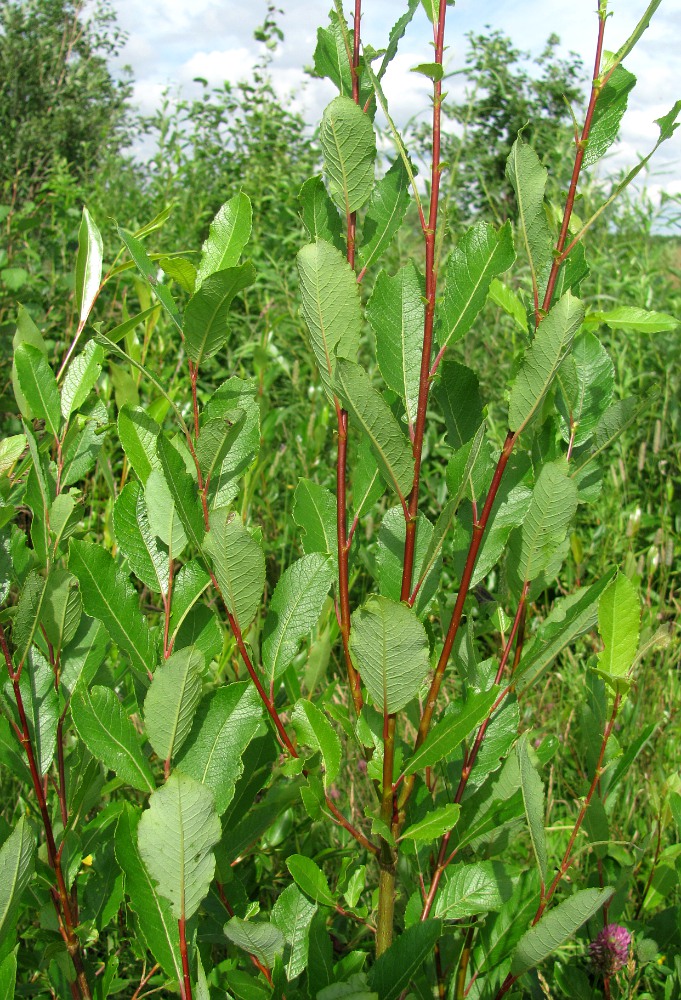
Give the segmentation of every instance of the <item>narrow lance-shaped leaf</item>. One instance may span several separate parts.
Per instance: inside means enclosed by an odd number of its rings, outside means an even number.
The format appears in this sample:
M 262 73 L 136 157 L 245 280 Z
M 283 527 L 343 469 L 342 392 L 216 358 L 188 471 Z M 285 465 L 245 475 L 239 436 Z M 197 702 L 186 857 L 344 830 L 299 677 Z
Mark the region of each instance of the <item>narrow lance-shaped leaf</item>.
M 35 417 L 45 420 L 47 428 L 56 438 L 59 434 L 61 419 L 61 404 L 55 376 L 47 360 L 40 350 L 30 344 L 20 344 L 14 353 L 14 364 L 20 387 Z
M 195 290 L 199 289 L 208 276 L 236 265 L 251 234 L 252 220 L 252 212 L 250 200 L 246 194 L 240 192 L 222 206 L 210 225 L 209 234 L 203 245 L 201 259 L 196 273 Z
M 328 105 L 323 114 L 320 130 L 320 140 L 324 157 L 324 165 L 333 199 L 346 215 L 356 211 L 368 200 L 374 184 L 374 163 L 376 156 L 376 140 L 371 120 L 349 96 L 338 96 Z
M 156 671 L 145 698 L 144 707 L 145 726 L 150 743 L 161 760 L 169 760 L 175 756 L 188 737 L 201 694 L 201 672 L 204 666 L 203 654 L 191 646 L 173 653 Z
M 600 598 L 598 609 L 598 628 L 605 647 L 599 654 L 599 669 L 608 676 L 622 678 L 627 674 L 634 660 L 638 646 L 640 621 L 640 600 L 635 587 L 627 577 L 620 573 Z
M 12 638 L 15 648 L 14 658 L 15 664 L 15 669 L 25 662 L 42 616 L 42 609 L 46 591 L 46 579 L 33 569 L 27 576 L 18 602 L 12 628 Z
M 413 611 L 405 605 L 380 596 L 372 596 L 352 614 L 350 648 L 355 666 L 379 710 L 392 714 L 404 707 L 418 692 L 429 668 L 429 646 L 425 630 Z
M 51 666 L 35 647 L 30 654 L 20 679 L 20 688 L 28 724 L 29 732 L 39 773 L 44 776 L 51 766 L 56 748 L 59 713 L 59 704 L 57 692 L 54 685 L 54 674 Z
M 290 948 L 285 967 L 287 979 L 291 982 L 307 967 L 310 923 L 318 909 L 300 890 L 296 885 L 289 885 L 279 894 L 272 911 L 272 921 L 283 933 Z
M 563 438 L 577 447 L 591 439 L 601 417 L 611 402 L 614 386 L 614 366 L 608 354 L 595 336 L 586 330 L 576 335 L 571 353 L 564 361 L 557 374 L 557 380 L 560 391 L 557 395 L 557 405 L 564 422 L 561 427 Z
M 32 876 L 34 869 L 35 840 L 25 817 L 21 816 L 15 828 L 0 849 L 0 945 L 12 926 L 17 912 L 21 897 Z
M 358 352 L 362 318 L 358 287 L 354 273 L 340 251 L 330 244 L 318 239 L 315 243 L 302 248 L 297 256 L 303 314 L 310 334 L 310 341 L 325 391 L 329 400 L 333 399 L 333 379 L 336 363 L 336 357 L 355 358 Z
M 83 605 L 88 614 L 101 621 L 114 642 L 128 654 L 135 669 L 144 675 L 153 670 L 155 663 L 155 654 L 152 636 L 139 608 L 139 597 L 123 572 L 119 569 L 111 555 L 105 550 L 93 543 L 71 539 L 69 553 L 69 568 L 79 580 Z
M 131 481 L 126 484 L 114 504 L 113 519 L 115 536 L 122 551 L 127 557 L 130 567 L 135 575 L 155 593 L 167 594 L 169 580 L 169 557 L 159 546 L 157 538 L 150 527 L 144 492 L 137 482 Z
M 183 327 L 187 356 L 198 366 L 206 359 L 216 354 L 223 346 L 227 338 L 228 330 L 227 323 L 231 304 L 236 295 L 255 281 L 255 267 L 248 261 L 241 265 L 228 268 L 208 275 L 187 304 L 183 319 Z
M 438 309 L 436 336 L 440 349 L 453 345 L 467 333 L 486 301 L 492 279 L 509 268 L 515 259 L 515 253 L 510 223 L 506 223 L 498 232 L 489 224 L 477 223 L 466 232 L 450 255 L 444 271 L 445 288 L 442 305 Z
M 334 577 L 333 561 L 321 553 L 311 553 L 294 562 L 282 575 L 274 591 L 263 630 L 262 654 L 263 666 L 271 682 L 279 677 L 294 658 L 300 642 L 317 623 L 325 600 Z
M 88 341 L 82 353 L 73 358 L 66 372 L 62 386 L 60 403 L 62 415 L 66 419 L 84 403 L 100 375 L 104 354 L 102 348 L 94 341 Z
M 138 735 L 114 691 L 102 686 L 94 686 L 90 692 L 81 684 L 76 687 L 71 699 L 71 711 L 73 723 L 80 738 L 91 753 L 126 783 L 143 792 L 153 791 L 155 783 L 150 766 L 141 749 Z
M 386 385 L 397 393 L 404 402 L 409 425 L 415 425 L 418 401 L 425 307 L 423 281 L 414 264 L 410 262 L 391 277 L 384 270 L 379 274 L 367 307 L 367 317 L 375 332 L 377 361 Z
M 261 546 L 250 534 L 239 517 L 234 514 L 228 514 L 223 510 L 217 510 L 211 515 L 210 530 L 205 540 L 204 550 L 211 558 L 215 574 L 229 612 L 235 619 L 242 633 L 246 630 L 254 618 L 262 596 L 265 580 L 265 560 Z
M 561 461 L 544 464 L 537 480 L 529 507 L 521 528 L 512 539 L 511 552 L 513 559 L 513 569 L 520 582 L 533 581 L 544 570 L 558 545 L 564 540 L 568 527 L 577 507 L 577 486 L 568 473 L 567 462 Z
M 551 257 L 553 242 L 544 206 L 544 195 L 548 173 L 547 169 L 542 165 L 534 149 L 518 137 L 513 145 L 506 164 L 506 175 L 515 192 L 518 206 L 520 228 L 529 258 L 534 286 L 538 287 L 544 269 Z
M 146 481 L 153 468 L 161 468 L 156 446 L 160 431 L 160 426 L 142 407 L 133 407 L 126 405 L 119 411 L 117 425 L 119 439 L 128 460 L 143 485 Z
M 622 65 L 618 65 L 613 71 L 605 86 L 600 92 L 596 102 L 583 163 L 585 168 L 597 162 L 617 139 L 621 120 L 627 107 L 628 97 L 636 83 L 636 77 L 625 69 Z
M 299 200 L 301 219 L 312 241 L 322 240 L 334 246 L 342 252 L 344 248 L 344 239 L 341 218 L 337 208 L 329 196 L 320 174 L 308 179 L 303 185 L 299 194 Z
M 400 227 L 409 203 L 409 177 L 401 159 L 396 159 L 382 179 L 377 182 L 372 192 L 362 228 L 362 239 L 358 257 L 361 266 L 366 269 L 377 261 L 389 246 Z
M 400 838 L 401 840 L 408 839 L 430 843 L 453 829 L 457 822 L 461 807 L 456 803 L 451 803 L 446 805 L 430 810 L 425 818 L 411 825 L 405 829 Z
M 187 472 L 183 458 L 177 450 L 164 435 L 160 435 L 157 441 L 157 451 L 164 479 L 172 498 L 178 515 L 189 539 L 196 548 L 200 548 L 205 534 L 205 526 L 196 484 L 191 475 Z
M 413 474 L 413 458 L 409 443 L 382 397 L 371 385 L 370 377 L 358 364 L 339 358 L 337 365 L 335 384 L 336 390 L 353 417 L 368 437 L 380 470 L 386 481 L 391 483 L 401 500 L 407 497 L 411 489 Z
M 321 752 L 324 764 L 324 783 L 327 788 L 336 779 L 340 770 L 342 755 L 342 749 L 340 740 L 323 711 L 307 699 L 302 699 L 297 702 L 292 715 L 292 723 L 296 731 L 299 741 Z
M 406 524 L 402 507 L 394 507 L 387 511 L 382 520 L 378 536 L 377 567 L 380 593 L 396 601 L 400 600 L 402 579 L 403 557 L 406 534 Z M 418 579 L 420 584 L 418 594 L 413 606 L 418 618 L 423 618 L 438 587 L 441 562 L 438 557 L 439 552 L 432 553 L 428 558 L 434 533 L 433 526 L 423 512 L 418 512 L 416 522 L 416 537 L 414 559 L 414 579 Z
M 447 715 L 433 727 L 423 743 L 414 752 L 403 771 L 405 777 L 425 768 L 432 766 L 455 751 L 463 741 L 486 716 L 498 694 L 498 689 L 494 688 L 489 691 L 471 694 L 465 705 L 456 712 Z
M 157 884 L 159 893 L 170 901 L 173 914 L 177 920 L 188 919 L 193 916 L 208 893 L 215 869 L 214 847 L 220 839 L 221 829 L 212 794 L 206 786 L 179 772 L 173 772 L 165 785 L 151 795 L 148 808 L 143 814 L 138 826 L 138 847 L 144 864 Z
M 59 568 L 52 568 L 48 578 L 41 610 L 41 626 L 53 648 L 56 660 L 60 657 L 62 648 L 70 643 L 77 631 L 82 612 L 82 602 L 75 577 L 67 571 Z
M 117 227 L 118 235 L 128 250 L 137 268 L 170 317 L 178 330 L 182 329 L 179 311 L 168 287 L 159 281 L 157 267 L 147 254 L 142 243 L 129 232 Z
M 303 532 L 302 541 L 303 551 L 307 554 L 314 552 L 329 553 L 335 558 L 337 550 L 336 517 L 336 501 L 331 491 L 310 480 L 300 478 L 294 493 L 292 515 L 296 524 Z
M 82 218 L 78 238 L 78 250 L 76 262 L 75 289 L 76 309 L 78 313 L 81 326 L 85 323 L 99 290 L 102 270 L 103 252 L 103 245 L 101 235 L 87 208 L 83 207 Z
M 473 436 L 483 423 L 483 404 L 479 389 L 479 381 L 477 376 L 471 369 L 455 360 L 452 355 L 446 354 L 438 370 L 438 379 L 433 388 L 434 394 L 443 411 L 447 430 L 447 441 L 454 450 L 462 448 Z
M 509 412 L 509 428 L 516 433 L 522 431 L 539 407 L 550 387 L 561 363 L 571 346 L 573 338 L 584 317 L 584 309 L 582 303 L 568 292 L 553 307 L 537 328 L 534 339 L 526 352 L 511 390 Z
M 438 920 L 430 919 L 425 921 L 419 921 L 397 936 L 393 944 L 376 961 L 369 974 L 369 984 L 377 993 L 381 1000 L 396 1000 L 408 986 L 411 980 L 418 972 L 424 962 L 432 956 L 433 949 L 442 932 L 442 923 Z
M 528 742 L 529 734 L 525 733 L 517 743 L 516 748 L 524 806 L 534 852 L 542 881 L 542 886 L 546 884 L 548 868 L 546 841 L 544 827 L 544 790 L 543 783 L 530 757 Z
M 543 916 L 541 920 L 527 931 L 518 944 L 514 953 L 510 972 L 518 977 L 551 955 L 567 940 L 612 897 L 614 890 L 610 888 L 579 890 Z

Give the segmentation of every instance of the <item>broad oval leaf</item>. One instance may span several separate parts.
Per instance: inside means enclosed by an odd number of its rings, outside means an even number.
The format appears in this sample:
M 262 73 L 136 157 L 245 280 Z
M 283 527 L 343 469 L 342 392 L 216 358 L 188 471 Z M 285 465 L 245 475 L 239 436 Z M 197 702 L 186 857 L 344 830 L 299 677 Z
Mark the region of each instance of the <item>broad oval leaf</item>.
M 404 707 L 418 692 L 426 676 L 429 666 L 429 646 L 425 629 L 412 610 L 405 605 L 381 596 L 371 596 L 351 617 L 350 649 L 355 666 L 379 710 L 392 714 Z
M 200 288 L 205 279 L 216 272 L 235 267 L 250 236 L 252 224 L 252 212 L 250 200 L 246 194 L 240 192 L 222 206 L 210 225 L 209 234 L 203 245 L 201 260 L 197 269 L 195 283 L 196 292 Z
M 232 302 L 236 295 L 255 281 L 255 270 L 252 262 L 248 261 L 241 265 L 220 270 L 207 276 L 188 303 L 183 318 L 183 329 L 187 356 L 198 366 L 206 359 L 217 353 L 227 340 L 227 321 Z
M 204 550 L 211 558 L 214 570 L 224 601 L 242 633 L 246 630 L 253 620 L 261 600 L 265 581 L 265 559 L 261 546 L 250 534 L 239 517 L 220 508 L 211 515 L 210 530 L 205 539 Z
M 89 693 L 83 684 L 76 687 L 71 699 L 71 715 L 76 731 L 89 751 L 109 769 L 115 772 L 118 777 L 134 788 L 144 792 L 154 791 L 155 783 L 151 768 L 140 747 L 140 741 L 135 729 L 114 691 L 102 686 L 95 686 Z
M 234 944 L 254 956 L 268 968 L 273 966 L 277 957 L 283 953 L 285 945 L 285 939 L 283 933 L 273 924 L 265 921 L 243 920 L 235 915 L 224 925 L 225 936 Z
M 374 166 L 376 155 L 376 139 L 371 120 L 349 96 L 338 96 L 328 105 L 323 114 L 320 130 L 320 140 L 324 157 L 324 165 L 333 199 L 346 214 L 354 212 L 366 202 L 372 191 L 374 183 Z
M 204 655 L 195 648 L 190 646 L 172 654 L 155 672 L 144 702 L 144 715 L 147 734 L 154 750 L 162 760 L 169 760 L 175 756 L 182 746 L 189 734 L 201 694 L 201 672 L 204 666 Z
M 492 861 L 485 861 L 468 864 L 460 864 L 450 867 L 447 871 L 444 882 L 437 898 L 435 912 L 438 917 L 448 920 L 453 920 L 477 914 L 498 911 L 512 897 L 514 881 L 503 864 Z
M 145 865 L 158 887 L 158 892 L 170 902 L 173 915 L 178 920 L 192 917 L 208 893 L 215 869 L 214 847 L 220 839 L 221 827 L 211 791 L 204 785 L 181 773 L 175 771 L 165 784 L 151 795 L 148 809 L 142 814 L 138 829 L 139 852 Z
M 301 219 L 312 241 L 321 240 L 334 246 L 342 252 L 344 248 L 344 238 L 341 219 L 337 208 L 329 197 L 320 174 L 308 179 L 303 185 L 299 194 L 299 200 Z
M 300 478 L 294 492 L 292 516 L 296 524 L 303 532 L 302 541 L 303 551 L 307 554 L 318 552 L 329 554 L 335 559 L 337 555 L 336 501 L 331 491 L 310 480 Z
M 631 581 L 623 574 L 619 573 L 601 597 L 598 606 L 598 629 L 605 647 L 599 654 L 599 670 L 612 677 L 622 678 L 627 674 L 634 660 L 638 647 L 641 611 L 638 593 Z
M 286 864 L 294 880 L 301 890 L 315 901 L 331 907 L 335 907 L 335 897 L 330 891 L 326 877 L 317 864 L 310 858 L 297 854 L 292 854 L 286 859 Z

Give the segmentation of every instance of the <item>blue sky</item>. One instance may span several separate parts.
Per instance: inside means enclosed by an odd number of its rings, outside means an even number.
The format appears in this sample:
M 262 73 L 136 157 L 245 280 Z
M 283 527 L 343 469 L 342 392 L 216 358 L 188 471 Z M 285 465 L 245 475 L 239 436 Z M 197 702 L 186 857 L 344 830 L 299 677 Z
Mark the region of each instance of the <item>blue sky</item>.
M 260 50 L 252 37 L 266 10 L 265 0 L 144 0 L 112 0 L 121 27 L 130 35 L 119 62 L 131 64 L 136 82 L 135 99 L 146 113 L 156 108 L 166 87 L 181 88 L 187 97 L 199 92 L 193 78 L 201 75 L 213 84 L 247 78 Z M 560 35 L 563 52 L 576 51 L 588 67 L 592 66 L 597 24 L 595 0 L 460 0 L 447 12 L 447 68 L 454 70 L 463 65 L 467 31 L 483 31 L 487 24 L 508 34 L 517 47 L 538 55 L 551 31 Z M 677 0 L 663 0 L 651 25 L 625 66 L 639 78 L 623 122 L 620 142 L 604 167 L 614 171 L 634 163 L 637 155 L 649 151 L 658 133 L 653 120 L 666 113 L 681 93 L 678 71 L 681 42 L 681 3 Z M 279 21 L 286 35 L 272 62 L 272 75 L 279 94 L 314 124 L 334 92 L 330 84 L 308 78 L 301 67 L 312 62 L 317 26 L 326 23 L 330 0 L 278 0 L 284 12 Z M 413 65 L 431 60 L 431 27 L 422 10 L 418 11 L 401 45 L 400 51 L 386 79 L 386 89 L 394 117 L 399 123 L 428 108 L 428 81 L 409 71 Z M 677 135 L 658 152 L 654 172 L 645 179 L 654 197 L 662 189 L 681 194 L 681 136 Z M 363 0 L 363 39 L 379 49 L 385 42 L 389 28 L 403 10 L 398 0 Z M 615 51 L 627 37 L 645 9 L 646 0 L 611 0 L 605 47 Z M 456 77 L 449 84 L 450 94 L 460 85 Z

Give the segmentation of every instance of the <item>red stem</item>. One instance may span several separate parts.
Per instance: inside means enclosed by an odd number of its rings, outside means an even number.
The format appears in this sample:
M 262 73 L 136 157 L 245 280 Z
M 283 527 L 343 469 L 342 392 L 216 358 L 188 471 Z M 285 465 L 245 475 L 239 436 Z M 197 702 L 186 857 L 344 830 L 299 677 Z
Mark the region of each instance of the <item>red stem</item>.
M 183 975 L 182 1000 L 192 1000 L 192 992 L 189 965 L 186 936 L 186 923 L 184 915 L 178 920 L 179 938 L 181 957 L 182 961 Z

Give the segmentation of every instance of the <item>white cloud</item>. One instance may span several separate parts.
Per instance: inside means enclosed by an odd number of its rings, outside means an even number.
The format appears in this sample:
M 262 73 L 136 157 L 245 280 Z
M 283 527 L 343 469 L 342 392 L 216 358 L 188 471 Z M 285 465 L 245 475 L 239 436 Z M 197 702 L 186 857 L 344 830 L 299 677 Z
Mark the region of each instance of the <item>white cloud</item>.
M 225 81 L 236 83 L 251 76 L 256 60 L 254 52 L 245 47 L 241 47 L 223 50 L 199 51 L 178 68 L 178 78 L 181 83 L 189 83 L 198 77 L 206 79 L 211 86 L 219 86 Z

